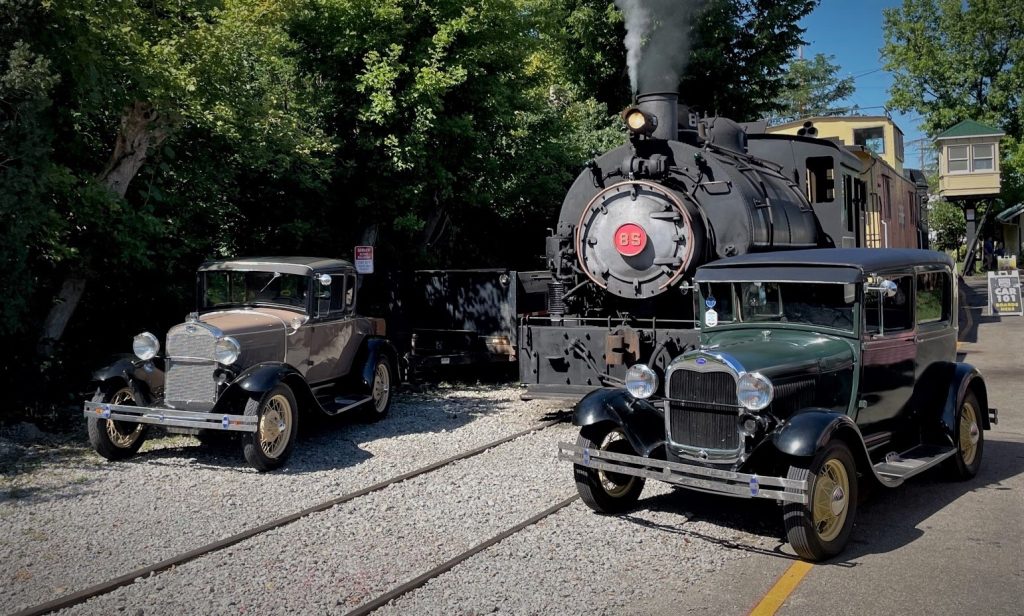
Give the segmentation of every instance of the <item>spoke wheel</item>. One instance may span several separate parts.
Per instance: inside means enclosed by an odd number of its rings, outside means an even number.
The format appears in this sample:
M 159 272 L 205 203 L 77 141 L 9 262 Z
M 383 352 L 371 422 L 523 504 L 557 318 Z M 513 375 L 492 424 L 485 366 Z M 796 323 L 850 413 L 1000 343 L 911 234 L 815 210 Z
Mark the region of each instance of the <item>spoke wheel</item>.
M 395 380 L 395 373 L 389 360 L 383 356 L 376 360 L 374 367 L 372 381 L 370 385 L 370 395 L 371 399 L 363 408 L 360 413 L 360 419 L 369 422 L 379 421 L 388 415 L 391 405 Z
M 100 455 L 109 460 L 120 460 L 133 456 L 140 448 L 144 442 L 148 432 L 148 426 L 143 424 L 89 417 L 87 424 L 89 439 L 92 446 Z M 136 392 L 132 387 L 122 382 L 98 389 L 92 401 L 127 406 L 139 406 L 140 401 Z
M 631 509 L 638 500 L 645 484 L 645 478 L 596 469 L 581 465 L 574 465 L 574 474 L 578 491 L 582 500 L 594 510 L 600 513 L 620 513 Z M 582 427 L 577 443 L 580 447 L 630 455 L 637 455 L 627 439 L 621 427 L 608 423 Z
M 974 393 L 969 391 L 965 396 L 958 409 L 955 419 L 955 427 L 956 433 L 954 438 L 957 451 L 946 463 L 947 474 L 953 479 L 964 480 L 974 477 L 980 469 L 984 447 L 984 437 L 980 405 Z
M 857 497 L 856 466 L 851 452 L 844 442 L 834 441 L 820 451 L 808 465 L 800 461 L 789 468 L 788 479 L 807 481 L 809 502 L 805 504 L 787 503 L 784 508 L 784 519 L 788 539 L 794 550 L 800 557 L 810 561 L 822 560 L 840 553 L 848 541 L 856 515 Z
M 246 404 L 245 415 L 257 416 L 257 430 L 244 436 L 244 455 L 249 464 L 260 471 L 274 470 L 284 464 L 290 454 L 294 444 L 297 432 L 297 404 L 291 389 L 282 384 L 267 392 L 259 400 L 251 399 Z

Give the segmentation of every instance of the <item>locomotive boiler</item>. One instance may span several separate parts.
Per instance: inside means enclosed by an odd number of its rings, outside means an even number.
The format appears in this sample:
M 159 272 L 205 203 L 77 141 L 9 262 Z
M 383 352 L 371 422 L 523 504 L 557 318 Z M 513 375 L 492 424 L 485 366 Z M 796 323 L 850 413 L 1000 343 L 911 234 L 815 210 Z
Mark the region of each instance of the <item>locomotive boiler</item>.
M 780 138 L 759 134 L 758 155 L 752 154 L 746 127 L 724 117 L 701 117 L 678 103 L 675 92 L 638 95 L 635 105 L 623 113 L 629 141 L 589 162 L 564 197 L 556 229 L 547 239 L 546 258 L 551 274 L 547 315 L 523 320 L 520 333 L 520 375 L 530 397 L 576 397 L 596 387 L 618 383 L 628 366 L 640 361 L 657 368 L 696 343 L 693 297 L 689 283 L 696 267 L 713 259 L 761 251 L 835 246 L 838 227 L 830 234 L 805 191 L 816 176 L 794 162 L 801 147 L 830 151 L 835 167 L 850 163 L 851 156 L 833 143 L 804 137 Z M 762 155 L 766 151 L 778 153 L 775 161 Z M 830 171 L 822 179 L 837 177 Z

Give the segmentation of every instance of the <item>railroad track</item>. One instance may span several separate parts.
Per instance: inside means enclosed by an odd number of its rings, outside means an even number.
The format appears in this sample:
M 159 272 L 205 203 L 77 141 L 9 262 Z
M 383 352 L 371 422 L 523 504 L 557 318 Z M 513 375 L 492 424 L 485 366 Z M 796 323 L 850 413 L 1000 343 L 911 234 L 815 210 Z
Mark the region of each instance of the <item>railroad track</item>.
M 136 581 L 168 570 L 201 557 L 221 550 L 331 508 L 381 490 L 387 487 L 437 470 L 459 461 L 474 457 L 496 447 L 563 422 L 565 419 L 553 419 L 469 450 L 355 491 L 325 501 L 297 512 L 283 516 L 147 566 L 130 571 L 122 575 L 40 604 L 15 612 L 12 616 L 34 616 L 47 614 L 81 604 L 92 598 L 108 594 L 119 588 L 131 585 Z M 557 512 L 577 500 L 579 496 L 572 496 L 480 543 L 415 578 L 364 603 L 349 613 L 351 616 L 366 614 L 415 589 L 489 547 Z

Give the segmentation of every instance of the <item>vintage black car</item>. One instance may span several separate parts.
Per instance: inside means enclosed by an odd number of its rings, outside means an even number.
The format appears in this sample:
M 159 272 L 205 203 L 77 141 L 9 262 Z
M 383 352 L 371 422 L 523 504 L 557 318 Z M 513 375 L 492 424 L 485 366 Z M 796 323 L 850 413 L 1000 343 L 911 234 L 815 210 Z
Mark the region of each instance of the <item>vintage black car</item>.
M 584 502 L 600 513 L 622 512 L 636 504 L 647 477 L 711 493 L 773 499 L 782 504 L 789 543 L 801 558 L 818 561 L 840 553 L 854 525 L 859 490 L 867 482 L 890 488 L 940 463 L 952 478 L 967 479 L 979 472 L 984 446 L 983 430 L 997 421 L 996 411 L 989 409 L 986 385 L 976 368 L 956 361 L 957 328 L 956 283 L 952 260 L 938 252 L 904 249 L 822 249 L 744 255 L 699 267 L 693 289 L 701 317 L 700 347 L 672 359 L 663 376 L 644 364 L 630 367 L 624 389 L 606 388 L 591 393 L 574 408 L 574 423 L 582 428 L 576 445 L 560 444 L 560 457 L 574 462 L 575 483 Z
M 331 415 L 352 411 L 371 421 L 386 416 L 399 377 L 396 351 L 385 337 L 385 321 L 356 314 L 357 273 L 348 261 L 300 257 L 278 257 L 206 262 L 197 271 L 197 310 L 167 332 L 164 355 L 157 337 L 146 331 L 133 339 L 134 358 L 127 356 L 94 374 L 98 387 L 93 400 L 85 403 L 89 439 L 96 451 L 109 460 L 127 459 L 140 449 L 150 425 L 160 425 L 170 432 L 196 434 L 201 440 L 216 442 L 229 434 L 240 434 L 246 461 L 259 471 L 280 467 L 292 452 L 301 409 Z

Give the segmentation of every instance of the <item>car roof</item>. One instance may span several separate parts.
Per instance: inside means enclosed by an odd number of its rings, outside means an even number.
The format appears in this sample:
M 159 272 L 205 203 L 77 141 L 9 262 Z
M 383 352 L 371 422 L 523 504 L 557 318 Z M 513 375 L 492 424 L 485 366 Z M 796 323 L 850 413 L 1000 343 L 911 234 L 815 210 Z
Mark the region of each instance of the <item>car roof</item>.
M 829 282 L 862 282 L 870 274 L 917 266 L 944 266 L 952 269 L 953 261 L 948 255 L 935 251 L 916 249 L 862 248 L 850 248 L 830 249 L 815 249 L 753 253 L 719 260 L 699 267 L 695 277 L 696 281 L 762 280 L 808 282 L 816 281 Z
M 352 263 L 344 260 L 314 257 L 287 256 L 283 257 L 249 257 L 230 260 L 212 261 L 204 262 L 197 271 L 214 271 L 223 270 L 279 272 L 289 274 L 306 275 L 314 273 L 342 269 L 353 269 Z

